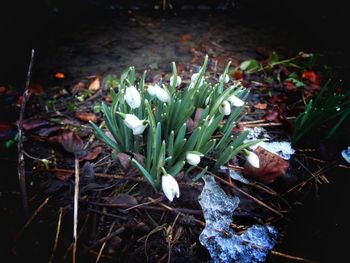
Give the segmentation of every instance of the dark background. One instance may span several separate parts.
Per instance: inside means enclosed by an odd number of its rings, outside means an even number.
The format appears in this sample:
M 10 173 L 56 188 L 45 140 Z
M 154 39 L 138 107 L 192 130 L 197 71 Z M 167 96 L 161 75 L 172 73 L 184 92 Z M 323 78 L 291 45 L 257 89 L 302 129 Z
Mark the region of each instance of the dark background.
M 79 0 L 73 1 L 65 0 L 57 1 L 41 0 L 34 1 L 14 0 L 3 0 L 0 5 L 1 14 L 0 19 L 0 85 L 13 84 L 23 87 L 32 47 L 37 51 L 36 62 L 40 63 L 40 50 L 52 44 L 52 39 L 58 34 L 64 30 L 87 20 L 92 23 L 101 19 L 125 14 L 129 8 L 139 12 L 148 12 L 154 16 L 171 16 L 175 13 L 182 13 L 181 8 L 184 4 L 205 5 L 211 7 L 210 13 L 219 12 L 232 13 L 232 16 L 240 16 L 250 20 L 258 26 L 267 23 L 273 23 L 279 25 L 281 31 L 287 31 L 294 34 L 299 34 L 307 51 L 323 53 L 325 62 L 331 65 L 347 82 L 349 69 L 348 60 L 347 22 L 346 24 L 347 9 L 343 1 L 337 0 L 322 2 L 318 1 L 246 0 L 235 1 L 233 8 L 231 1 L 172 1 L 176 10 L 169 12 L 154 11 L 153 7 L 158 1 L 145 1 Z M 330 179 L 331 183 L 321 187 L 319 193 L 320 198 L 316 200 L 310 197 L 310 202 L 305 204 L 295 211 L 291 216 L 292 220 L 289 233 L 283 246 L 280 250 L 300 256 L 317 260 L 321 262 L 344 262 L 348 256 L 346 241 L 349 235 L 349 226 L 350 218 L 347 214 L 348 198 L 347 194 L 350 183 L 348 170 L 334 170 Z

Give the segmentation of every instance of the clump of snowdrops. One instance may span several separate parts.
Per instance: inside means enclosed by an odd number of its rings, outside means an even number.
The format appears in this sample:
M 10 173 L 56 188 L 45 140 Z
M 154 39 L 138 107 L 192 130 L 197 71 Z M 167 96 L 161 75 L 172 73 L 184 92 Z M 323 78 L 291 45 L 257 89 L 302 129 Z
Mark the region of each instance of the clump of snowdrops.
M 182 79 L 178 76 L 175 63 L 173 63 L 173 71 L 170 81 L 166 81 L 155 84 L 145 84 L 146 71 L 138 82 L 133 67 L 128 68 L 121 76 L 120 85 L 117 91 L 111 88 L 112 103 L 108 106 L 102 102 L 102 108 L 104 115 L 104 122 L 99 127 L 95 124 L 91 123 L 98 137 L 118 153 L 124 152 L 141 154 L 144 158 L 144 162 L 140 162 L 130 156 L 131 162 L 143 175 L 156 191 L 162 189 L 167 198 L 171 201 L 180 195 L 179 187 L 175 178 L 181 171 L 189 172 L 197 166 L 201 166 L 201 171 L 195 178 L 200 178 L 207 170 L 209 166 L 203 167 L 210 159 L 212 163 L 209 169 L 216 169 L 227 162 L 240 152 L 247 157 L 247 161 L 254 160 L 253 165 L 258 167 L 258 162 L 253 153 L 245 149 L 256 142 L 243 143 L 247 135 L 247 131 L 236 136 L 232 136 L 232 130 L 237 122 L 244 114 L 244 106 L 248 91 L 238 82 L 231 81 L 228 75 L 230 64 L 229 62 L 220 78 L 218 83 L 212 84 L 207 81 L 205 74 L 208 59 L 207 55 L 199 72 L 192 75 L 190 85 L 182 85 Z M 111 136 L 107 136 L 108 131 Z

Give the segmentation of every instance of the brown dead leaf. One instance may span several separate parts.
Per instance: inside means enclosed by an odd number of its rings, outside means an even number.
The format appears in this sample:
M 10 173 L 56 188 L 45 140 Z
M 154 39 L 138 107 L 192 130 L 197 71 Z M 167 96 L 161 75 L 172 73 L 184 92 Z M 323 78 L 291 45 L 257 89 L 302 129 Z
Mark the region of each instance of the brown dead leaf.
M 82 160 L 94 160 L 102 151 L 102 147 L 98 146 L 99 147 L 96 147 L 85 156 L 80 159 Z
M 23 128 L 26 130 L 30 130 L 38 128 L 49 125 L 50 123 L 46 120 L 41 119 L 37 118 L 28 118 L 30 119 L 25 119 L 23 122 Z
M 191 35 L 187 33 L 185 35 L 184 33 L 181 37 L 181 42 L 186 42 L 190 40 L 191 39 Z
M 134 206 L 138 204 L 138 202 L 135 197 L 132 196 L 128 194 L 120 194 L 117 196 L 107 197 L 103 198 L 103 199 L 108 202 L 106 203 L 120 205 L 131 206 L 129 207 Z
M 75 133 L 71 131 L 67 130 L 63 130 L 60 135 L 52 136 L 47 140 L 51 143 L 60 144 L 67 152 L 74 153 L 78 153 L 82 151 L 84 147 L 84 144 L 81 138 Z
M 88 90 L 92 91 L 96 91 L 100 89 L 100 77 L 96 77 L 94 80 L 89 86 Z
M 253 167 L 247 162 L 245 163 L 244 170 L 245 176 L 261 182 L 267 184 L 273 183 L 275 180 L 284 175 L 289 167 L 289 163 L 276 154 L 270 152 L 259 146 L 254 152 L 259 156 L 260 167 L 258 168 Z
M 0 86 L 0 94 L 3 94 L 7 92 L 7 88 L 3 86 Z
M 55 74 L 55 78 L 60 79 L 66 78 L 65 77 L 64 73 L 60 72 L 58 72 Z
M 253 106 L 257 109 L 264 110 L 267 108 L 267 104 L 265 103 L 260 103 L 260 102 L 257 104 Z
M 55 176 L 58 180 L 66 182 L 67 181 L 72 177 L 73 173 L 73 172 L 60 171 L 56 171 L 55 174 Z
M 144 165 L 144 156 L 139 154 L 133 153 L 128 154 L 126 153 L 118 153 L 117 156 L 120 162 L 122 169 L 126 174 L 128 176 L 132 176 L 137 174 L 138 173 L 138 169 L 133 166 L 131 162 L 131 158 L 133 158 L 137 161 L 142 165 Z
M 44 94 L 44 90 L 42 86 L 40 84 L 36 83 L 31 83 L 29 87 L 29 95 L 30 95 L 34 94 L 39 96 Z
M 75 115 L 77 119 L 78 119 L 82 121 L 89 122 L 89 121 L 96 122 L 97 122 L 97 116 L 95 114 L 91 113 L 81 113 L 77 112 Z
M 87 87 L 86 83 L 85 83 L 81 81 L 79 82 L 75 85 L 74 86 L 72 89 L 72 93 L 75 94 L 86 89 Z

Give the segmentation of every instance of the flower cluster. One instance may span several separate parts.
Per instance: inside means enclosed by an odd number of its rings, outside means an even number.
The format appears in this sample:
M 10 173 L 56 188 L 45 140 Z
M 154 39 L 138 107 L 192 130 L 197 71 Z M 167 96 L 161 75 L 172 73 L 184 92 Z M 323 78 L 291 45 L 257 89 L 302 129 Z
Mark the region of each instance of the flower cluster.
M 249 93 L 243 88 L 239 82 L 232 81 L 228 74 L 230 62 L 219 78 L 219 82 L 213 85 L 206 79 L 205 72 L 208 58 L 206 55 L 204 63 L 199 72 L 192 75 L 190 84 L 186 87 L 179 88 L 183 83 L 181 78 L 177 74 L 175 63 L 173 63 L 173 73 L 169 80 L 151 84 L 145 84 L 146 71 L 137 83 L 135 69 L 131 67 L 122 73 L 117 93 L 113 88 L 111 94 L 113 100 L 111 105 L 101 104 L 105 120 L 99 128 L 96 124 L 91 123 L 98 137 L 110 146 L 117 152 L 133 152 L 144 156 L 144 163 L 132 158 L 131 162 L 137 167 L 156 191 L 162 189 L 166 197 L 171 201 L 180 195 L 178 184 L 174 177 L 182 171 L 189 171 L 200 165 L 203 174 L 208 168 L 206 164 L 215 169 L 226 163 L 240 152 L 256 142 L 243 143 L 247 135 L 246 131 L 236 137 L 232 133 L 232 129 L 244 112 L 244 101 Z M 255 157 L 244 152 L 248 161 L 256 165 Z M 203 162 L 203 158 L 207 156 L 214 163 Z M 108 129 L 111 136 L 107 136 L 104 128 Z

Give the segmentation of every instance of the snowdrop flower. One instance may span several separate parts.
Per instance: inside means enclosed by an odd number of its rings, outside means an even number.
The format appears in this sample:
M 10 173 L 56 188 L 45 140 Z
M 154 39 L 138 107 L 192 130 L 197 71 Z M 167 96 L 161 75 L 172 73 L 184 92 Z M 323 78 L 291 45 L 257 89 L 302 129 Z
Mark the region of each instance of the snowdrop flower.
M 155 84 L 156 85 L 148 85 L 147 92 L 148 92 L 150 96 L 155 96 L 156 94 L 157 89 L 160 89 L 159 85 Z
M 189 152 L 186 153 L 186 158 L 187 162 L 191 165 L 196 166 L 200 163 L 201 157 L 202 156 L 204 156 L 201 153 L 193 151 Z
M 166 90 L 158 86 L 158 89 L 157 87 L 155 95 L 160 101 L 165 103 L 170 101 L 170 96 Z
M 165 195 L 169 200 L 171 203 L 176 195 L 177 198 L 179 198 L 180 194 L 179 187 L 177 182 L 174 177 L 169 174 L 166 174 L 162 176 L 161 181 L 162 189 Z
M 259 157 L 253 152 L 246 150 L 244 150 L 244 154 L 246 158 L 246 161 L 252 166 L 256 168 L 259 168 L 260 166 Z
M 238 107 L 242 107 L 244 105 L 244 101 L 240 99 L 234 95 L 230 95 L 232 96 L 228 97 L 228 100 L 232 106 Z
M 176 83 L 175 87 L 176 86 L 177 87 L 181 85 L 182 80 L 180 76 L 177 76 Z M 171 86 L 174 82 L 174 76 L 171 76 L 170 79 L 170 84 Z
M 221 113 L 226 116 L 231 114 L 231 106 L 229 102 L 228 101 L 224 101 L 219 108 L 220 113 Z
M 227 73 L 225 76 L 223 75 L 222 74 L 219 78 L 220 83 L 222 80 L 225 84 L 229 82 L 230 79 Z
M 201 73 L 194 73 L 191 77 L 191 83 L 195 84 L 200 74 Z M 199 84 L 200 87 L 203 83 L 204 79 L 202 78 Z
M 133 109 L 138 108 L 141 104 L 141 97 L 138 91 L 134 86 L 131 86 L 126 88 L 126 91 L 124 96 L 125 100 L 129 106 Z
M 141 123 L 137 126 L 132 129 L 133 131 L 133 135 L 141 135 L 143 133 L 147 126 L 147 121 L 141 121 Z
M 124 122 L 124 123 L 128 128 L 132 129 L 136 128 L 141 125 L 142 125 L 142 121 L 136 116 L 132 114 L 125 114 L 119 113 L 119 115 L 123 118 Z

